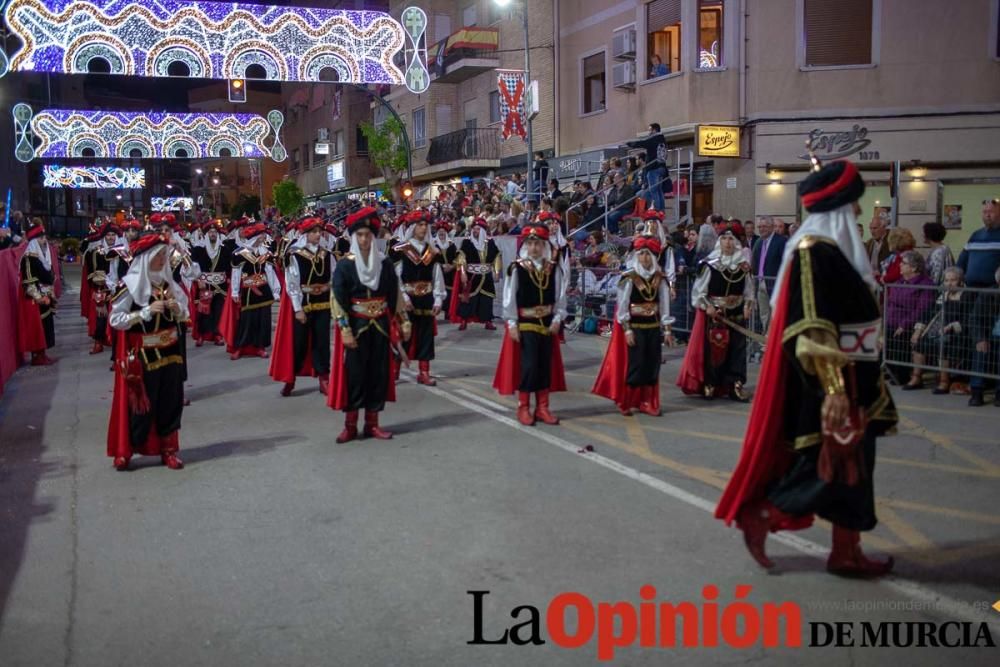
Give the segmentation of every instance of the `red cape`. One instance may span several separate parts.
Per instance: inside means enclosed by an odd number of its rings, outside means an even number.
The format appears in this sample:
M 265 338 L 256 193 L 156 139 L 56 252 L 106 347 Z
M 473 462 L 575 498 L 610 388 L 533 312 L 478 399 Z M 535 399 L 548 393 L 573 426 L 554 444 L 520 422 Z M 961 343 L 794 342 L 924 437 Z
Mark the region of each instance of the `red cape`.
M 107 435 L 107 456 L 112 457 L 130 457 L 134 455 L 160 455 L 166 442 L 156 433 L 156 428 L 151 428 L 147 439 L 141 446 L 133 447 L 130 442 L 129 417 L 128 386 L 122 364 L 128 353 L 127 332 L 113 329 L 116 356 L 113 400 Z
M 89 314 L 92 302 L 91 293 L 88 277 L 89 271 L 86 261 L 83 261 L 83 255 L 81 255 L 81 273 L 82 279 L 80 292 L 81 316 L 89 319 Z
M 460 300 L 461 289 L 460 270 L 456 269 L 453 280 L 452 291 L 448 311 L 448 318 L 450 322 L 457 324 L 461 322 L 461 318 L 458 315 L 458 308 Z
M 695 319 L 689 339 L 688 346 L 676 383 L 686 395 L 701 395 L 705 383 L 704 362 L 707 317 L 702 309 L 696 309 Z M 716 387 L 715 396 L 721 396 L 727 392 L 727 387 Z
M 198 316 L 197 305 L 200 292 L 197 281 L 193 281 L 189 290 L 185 290 L 188 296 L 189 314 L 189 327 L 192 339 L 196 341 L 200 340 L 201 336 L 200 330 L 198 326 Z
M 302 367 L 294 369 L 294 313 L 290 298 L 286 295 L 282 298 L 279 306 L 278 321 L 275 334 L 269 369 L 269 374 L 275 381 L 285 383 L 294 383 L 296 376 L 315 378 L 316 374 L 312 366 L 310 353 L 305 355 Z M 311 334 L 308 340 L 311 346 Z
M 334 410 L 343 410 L 347 405 L 347 384 L 345 357 L 345 350 L 341 334 L 340 327 L 335 325 L 334 330 L 333 351 L 331 357 L 331 367 L 329 384 L 327 394 L 327 406 Z M 396 398 L 395 380 L 396 376 L 396 363 L 394 354 L 390 349 L 388 375 L 388 387 L 386 401 L 395 402 Z M 400 340 L 400 331 L 393 317 L 390 326 L 390 341 L 394 342 Z
M 780 289 L 780 298 L 773 312 L 764 357 L 740 458 L 715 511 L 715 516 L 731 525 L 743 506 L 765 497 L 768 486 L 785 472 L 793 460 L 793 454 L 786 446 L 783 435 L 786 378 L 789 370 L 782 343 L 788 307 L 788 291 L 789 270 Z M 771 530 L 793 530 L 805 528 L 812 524 L 812 514 L 786 520 Z
M 18 294 L 19 324 L 17 335 L 17 348 L 19 356 L 29 352 L 41 352 L 47 350 L 47 344 L 39 307 L 32 299 L 28 298 L 22 285 L 18 285 L 17 290 Z M 50 314 L 51 318 L 55 314 Z
M 626 381 L 628 366 L 628 350 L 625 332 L 616 320 L 613 325 L 612 333 L 602 366 L 592 388 L 591 393 L 610 399 L 621 408 L 637 408 L 640 402 L 639 387 L 627 387 Z M 654 393 L 653 408 L 658 411 L 660 407 L 659 385 Z
M 518 387 L 520 383 L 520 345 L 512 340 L 509 335 L 509 331 L 505 327 L 505 331 L 494 379 L 493 386 L 501 395 L 511 395 L 518 391 Z M 551 336 L 553 347 L 553 352 L 551 358 L 550 392 L 558 392 L 567 391 L 565 375 L 558 336 Z
M 240 304 L 232 299 L 231 295 L 227 294 L 225 302 L 220 318 L 219 327 L 219 331 L 225 340 L 227 345 L 227 352 L 231 354 L 236 351 L 235 344 L 240 314 Z

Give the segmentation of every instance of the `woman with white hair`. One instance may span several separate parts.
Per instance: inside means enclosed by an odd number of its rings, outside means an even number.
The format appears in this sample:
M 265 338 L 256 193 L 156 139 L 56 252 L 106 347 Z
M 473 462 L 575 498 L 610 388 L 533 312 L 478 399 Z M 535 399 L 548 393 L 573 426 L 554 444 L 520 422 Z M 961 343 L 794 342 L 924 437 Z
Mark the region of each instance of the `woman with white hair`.
M 164 465 L 175 470 L 183 468 L 183 462 L 178 458 L 180 425 L 184 404 L 184 361 L 180 327 L 190 318 L 186 294 L 174 280 L 169 266 L 170 238 L 161 234 L 151 234 L 139 239 L 131 245 L 132 262 L 123 280 L 124 287 L 113 297 L 109 321 L 117 336 L 114 393 L 107 443 L 107 455 L 113 458 L 115 469 L 127 471 L 132 455 L 160 456 Z

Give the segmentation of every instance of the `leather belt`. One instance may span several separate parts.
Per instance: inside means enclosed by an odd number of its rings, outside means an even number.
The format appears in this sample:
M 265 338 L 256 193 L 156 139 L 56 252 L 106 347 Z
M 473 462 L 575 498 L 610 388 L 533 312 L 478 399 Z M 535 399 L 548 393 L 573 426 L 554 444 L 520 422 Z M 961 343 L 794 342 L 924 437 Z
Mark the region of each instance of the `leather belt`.
M 364 319 L 375 319 L 381 316 L 386 312 L 387 306 L 386 302 L 383 297 L 378 299 L 352 299 L 351 309 L 353 314 L 358 317 Z
M 493 270 L 492 265 L 486 264 L 467 264 L 465 268 L 467 272 L 471 274 L 484 275 L 491 273 Z
M 208 273 L 203 273 L 200 279 L 209 285 L 216 286 L 224 284 L 226 281 L 226 274 L 221 272 L 206 272 Z
M 540 305 L 527 308 L 519 308 L 518 313 L 519 317 L 533 319 L 539 319 L 551 315 L 553 312 L 553 305 Z
M 265 274 L 261 273 L 242 277 L 241 282 L 241 287 L 247 288 L 260 287 L 267 283 Z
M 639 302 L 635 303 L 631 303 L 629 309 L 630 315 L 634 316 L 651 317 L 659 315 L 659 304 L 655 302 Z
M 144 349 L 161 349 L 177 343 L 178 339 L 178 333 L 176 328 L 170 328 L 143 335 L 141 344 Z
M 331 287 L 330 284 L 302 284 L 301 289 L 304 294 L 310 294 L 316 296 L 321 295 L 330 291 Z
M 419 282 L 404 283 L 403 288 L 405 293 L 415 296 L 421 297 L 432 293 L 433 289 L 433 284 L 429 281 L 417 281 Z
M 727 296 L 710 296 L 709 300 L 712 305 L 716 307 L 733 308 L 739 306 L 743 303 L 743 299 L 742 295 L 731 295 Z

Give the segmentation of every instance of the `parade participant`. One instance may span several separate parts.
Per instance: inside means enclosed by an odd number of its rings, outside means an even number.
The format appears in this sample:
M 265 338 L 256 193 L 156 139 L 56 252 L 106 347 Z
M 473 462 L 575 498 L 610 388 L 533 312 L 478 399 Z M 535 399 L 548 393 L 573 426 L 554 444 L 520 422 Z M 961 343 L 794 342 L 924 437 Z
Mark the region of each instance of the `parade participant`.
M 98 233 L 100 240 L 90 244 L 84 258 L 90 303 L 88 314 L 88 334 L 93 340 L 91 355 L 103 352 L 105 345 L 110 345 L 108 326 L 108 309 L 112 289 L 117 281 L 119 257 L 114 250 L 118 243 L 119 226 L 109 220 L 101 226 Z
M 342 444 L 358 437 L 358 412 L 365 408 L 364 436 L 388 440 L 393 435 L 379 426 L 379 415 L 387 401 L 395 401 L 394 365 L 391 350 L 397 336 L 409 339 L 410 325 L 404 310 L 398 280 L 392 263 L 377 248 L 375 237 L 381 226 L 376 208 L 365 207 L 347 216 L 347 227 L 351 237 L 351 252 L 339 261 L 334 272 L 332 308 L 336 326 L 327 403 L 332 409 L 345 411 L 345 427 L 335 441 Z
M 714 250 L 701 263 L 699 273 L 692 288 L 692 304 L 696 311 L 695 321 L 677 384 L 687 394 L 700 394 L 709 400 L 717 396 L 727 396 L 736 402 L 747 402 L 744 387 L 746 380 L 746 351 L 747 341 L 744 326 L 749 318 L 754 292 L 748 264 L 737 240 L 737 230 L 727 226 L 720 235 Z
M 548 424 L 558 424 L 559 420 L 549 411 L 550 392 L 565 391 L 566 386 L 559 342 L 557 334 L 566 314 L 564 282 L 568 279 L 562 272 L 558 264 L 550 259 L 549 231 L 544 225 L 530 224 L 522 230 L 519 259 L 508 265 L 503 296 L 503 309 L 506 327 L 493 385 L 503 396 L 518 392 L 518 420 L 525 425 L 533 425 L 536 419 Z M 536 408 L 533 414 L 530 409 L 530 393 L 536 393 Z
M 105 222 L 99 216 L 88 228 L 88 234 L 83 240 L 80 247 L 81 281 L 80 297 L 81 309 L 81 317 L 89 320 L 92 307 L 92 298 L 90 292 L 90 283 L 88 279 L 88 263 L 89 253 L 93 251 L 102 239 L 101 230 Z
M 502 268 L 502 259 L 500 251 L 494 242 L 488 235 L 488 222 L 481 217 L 474 220 L 469 237 L 462 240 L 455 262 L 456 269 L 453 281 L 453 297 L 449 319 L 454 323 L 460 323 L 459 330 L 465 330 L 469 322 L 484 322 L 486 330 L 494 330 L 493 317 L 493 303 L 496 295 L 495 284 Z
M 210 220 L 203 224 L 202 241 L 194 246 L 191 253 L 192 260 L 200 272 L 194 284 L 192 295 L 196 305 L 193 332 L 197 347 L 201 347 L 207 341 L 221 346 L 225 343 L 219 327 L 228 289 L 228 279 L 231 268 L 231 258 L 224 249 L 218 221 Z
M 676 280 L 676 260 L 672 243 L 664 222 L 664 212 L 650 209 L 643 213 L 643 230 L 640 235 L 655 236 L 659 241 L 661 249 L 657 262 L 667 280 L 669 286 L 672 290 Z
M 246 355 L 253 355 L 263 358 L 269 357 L 267 349 L 271 344 L 271 305 L 280 300 L 281 288 L 274 268 L 273 257 L 267 246 L 266 226 L 260 222 L 242 229 L 244 245 L 233 255 L 230 282 L 230 294 L 239 311 L 232 346 L 231 360 L 237 360 Z
M 751 414 L 739 462 L 716 510 L 716 516 L 728 523 L 737 520 L 750 553 L 762 567 L 773 567 L 764 550 L 768 531 L 804 529 L 812 523 L 814 514 L 833 523 L 833 543 L 826 569 L 838 575 L 867 577 L 888 574 L 894 562 L 869 560 L 860 549 L 860 531 L 871 531 L 876 525 L 873 479 L 877 437 L 888 433 L 898 422 L 894 404 L 884 385 L 879 360 L 880 307 L 874 295 L 877 284 L 856 224 L 864 183 L 855 165 L 843 160 L 820 167 L 814 157 L 814 171 L 798 186 L 802 203 L 810 215 L 787 244 L 772 301 L 773 311 L 757 397 Z
M 269 373 L 273 379 L 284 384 L 279 394 L 286 397 L 290 395 L 295 386 L 296 375 L 319 377 L 320 392 L 326 395 L 330 371 L 330 294 L 334 263 L 331 254 L 319 244 L 324 226 L 319 218 L 309 217 L 297 224 L 298 238 L 290 248 L 284 262 L 286 298 L 281 302 L 272 358 Z
M 447 293 L 442 266 L 444 259 L 436 247 L 428 242 L 429 214 L 420 213 L 412 218 L 403 242 L 393 248 L 390 257 L 394 262 L 401 285 L 403 302 L 412 326 L 408 357 L 418 361 L 419 367 L 417 383 L 434 387 L 437 382 L 430 377 L 430 361 L 435 358 L 434 339 L 436 332 L 436 317 L 440 312 Z
M 616 314 L 610 342 L 600 372 L 591 392 L 608 398 L 617 404 L 623 415 L 630 416 L 634 408 L 651 416 L 660 416 L 659 376 L 663 342 L 670 343 L 670 327 L 674 320 L 670 315 L 670 291 L 666 277 L 656 263 L 661 251 L 659 238 L 653 234 L 636 237 L 633 242 L 632 253 L 617 286 Z
M 55 280 L 51 253 L 44 226 L 39 218 L 34 218 L 24 234 L 28 244 L 20 260 L 20 275 L 22 287 L 19 291 L 19 303 L 20 325 L 18 340 L 19 355 L 32 352 L 31 366 L 43 366 L 55 363 L 56 359 L 49 357 L 46 351 L 55 345 L 54 314 L 56 309 Z
M 184 407 L 184 359 L 181 347 L 181 323 L 187 319 L 189 312 L 185 294 L 173 279 L 169 265 L 170 239 L 164 234 L 149 234 L 131 244 L 133 260 L 123 280 L 123 286 L 113 298 L 110 322 L 118 338 L 113 402 L 107 440 L 107 452 L 117 470 L 127 470 L 132 455 L 160 456 L 163 463 L 172 470 L 182 469 L 184 463 L 178 458 L 179 442 L 178 432 Z
M 431 243 L 438 251 L 442 258 L 442 269 L 445 281 L 446 293 L 445 299 L 442 305 L 442 311 L 446 314 L 450 312 L 453 295 L 453 272 L 455 268 L 455 263 L 458 253 L 457 247 L 451 238 L 452 227 L 447 219 L 441 218 L 433 226 L 434 234 Z

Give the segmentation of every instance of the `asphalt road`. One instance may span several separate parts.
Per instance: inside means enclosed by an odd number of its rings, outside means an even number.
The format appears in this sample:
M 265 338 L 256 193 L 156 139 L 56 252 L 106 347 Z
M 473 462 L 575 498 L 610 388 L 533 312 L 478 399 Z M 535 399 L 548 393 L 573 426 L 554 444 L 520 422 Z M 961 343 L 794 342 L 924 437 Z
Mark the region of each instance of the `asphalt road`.
M 437 389 L 420 388 L 407 373 L 382 421 L 396 439 L 334 444 L 343 416 L 327 409 L 314 383 L 302 381 L 292 398 L 280 398 L 263 359 L 230 360 L 219 347 L 190 348 L 189 398 L 180 439 L 186 470 L 170 472 L 155 460 L 136 459 L 133 472 L 116 473 L 104 451 L 112 381 L 107 355 L 91 356 L 72 292 L 58 318 L 57 366 L 21 369 L 0 400 L 0 665 L 599 665 L 597 632 L 577 649 L 557 646 L 546 619 L 551 600 L 574 591 L 597 603 L 623 601 L 638 611 L 643 585 L 653 585 L 655 602 L 694 602 L 704 645 L 711 622 L 704 586 L 715 585 L 720 618 L 742 584 L 752 587 L 745 600 L 759 612 L 765 603 L 796 602 L 801 610 L 803 647 L 752 647 L 643 648 L 636 642 L 613 653 L 616 665 L 761 663 L 785 665 L 996 664 L 996 648 L 863 648 L 861 622 L 973 622 L 973 638 L 982 621 L 1000 643 L 1000 614 L 988 608 L 1000 598 L 1000 408 L 966 409 L 963 397 L 899 396 L 904 419 L 900 435 L 882 440 L 876 487 L 881 525 L 864 539 L 869 551 L 894 553 L 899 575 L 882 582 L 860 582 L 831 577 L 823 569 L 830 531 L 825 525 L 768 541 L 778 572 L 765 575 L 746 556 L 739 532 L 713 519 L 710 513 L 738 454 L 748 408 L 736 404 L 685 398 L 673 386 L 681 351 L 673 350 L 662 373 L 665 416 L 621 418 L 610 403 L 587 394 L 607 342 L 594 336 L 572 335 L 564 351 L 571 390 L 552 399 L 563 426 L 526 428 L 516 423 L 512 401 L 495 396 L 490 386 L 501 333 L 440 327 Z M 526 605 L 538 608 L 540 645 L 475 645 L 474 598 L 467 591 L 483 591 L 482 635 L 490 641 L 531 617 Z M 812 623 L 854 622 L 854 647 L 809 647 Z M 569 611 L 565 632 L 577 633 L 577 613 Z M 627 622 L 611 624 L 610 634 L 629 632 Z M 528 638 L 530 622 L 515 636 Z

